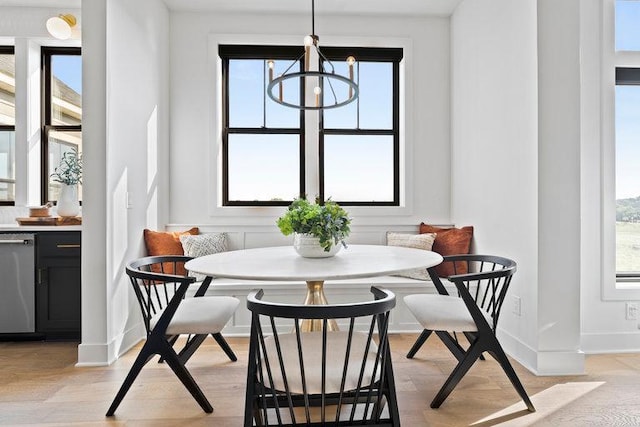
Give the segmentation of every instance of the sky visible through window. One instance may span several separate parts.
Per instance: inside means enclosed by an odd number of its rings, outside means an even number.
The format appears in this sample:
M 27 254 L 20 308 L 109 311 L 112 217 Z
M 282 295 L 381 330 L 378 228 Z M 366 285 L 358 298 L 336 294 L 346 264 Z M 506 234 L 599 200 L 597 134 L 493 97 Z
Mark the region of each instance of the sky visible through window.
M 52 64 L 52 71 L 54 75 L 77 93 L 82 94 L 82 68 L 81 64 L 82 60 L 80 55 L 55 55 Z
M 229 199 L 249 201 L 290 200 L 297 197 L 299 189 L 299 154 L 296 135 L 254 135 L 229 138 Z M 393 137 L 325 136 L 325 198 L 347 201 L 393 201 Z M 299 110 L 281 105 L 265 96 L 268 80 L 268 66 L 265 60 L 238 59 L 229 61 L 229 127 L 274 128 L 298 128 Z M 360 86 L 359 99 L 344 107 L 324 111 L 324 126 L 328 129 L 393 129 L 392 111 L 393 99 L 392 86 L 393 76 L 391 63 L 360 62 L 354 77 Z M 289 79 L 283 84 L 283 98 L 289 103 L 299 103 L 299 79 Z M 339 101 L 348 97 L 346 84 L 334 82 L 334 90 Z M 281 75 L 293 61 L 275 61 L 274 76 Z M 348 76 L 346 61 L 332 61 L 337 74 Z M 327 86 L 323 92 L 325 106 L 334 102 L 332 91 Z M 306 189 L 309 198 L 315 197 L 320 189 Z M 307 132 L 314 134 L 315 130 L 307 128 Z M 297 71 L 296 65 L 289 72 Z M 276 97 L 279 90 L 274 89 Z
M 634 198 L 640 196 L 640 86 L 618 85 L 616 91 L 616 199 Z M 615 42 L 617 51 L 640 51 L 640 1 L 634 0 L 617 0 L 616 5 Z

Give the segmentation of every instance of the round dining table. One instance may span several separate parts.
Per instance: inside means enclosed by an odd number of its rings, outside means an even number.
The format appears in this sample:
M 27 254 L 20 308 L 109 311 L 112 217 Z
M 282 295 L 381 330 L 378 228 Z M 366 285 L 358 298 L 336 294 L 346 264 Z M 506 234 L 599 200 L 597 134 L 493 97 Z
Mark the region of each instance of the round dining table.
M 352 245 L 342 249 L 335 256 L 324 258 L 306 258 L 299 255 L 292 246 L 267 247 L 223 252 L 194 258 L 186 263 L 185 267 L 189 272 L 206 275 L 209 282 L 211 277 L 266 281 L 305 281 L 308 287 L 304 304 L 328 304 L 323 289 L 325 280 L 339 280 L 390 275 L 409 270 L 430 268 L 442 262 L 442 256 L 434 252 L 413 248 L 378 245 Z M 317 329 L 310 324 L 305 329 Z M 328 329 L 337 328 L 334 322 Z

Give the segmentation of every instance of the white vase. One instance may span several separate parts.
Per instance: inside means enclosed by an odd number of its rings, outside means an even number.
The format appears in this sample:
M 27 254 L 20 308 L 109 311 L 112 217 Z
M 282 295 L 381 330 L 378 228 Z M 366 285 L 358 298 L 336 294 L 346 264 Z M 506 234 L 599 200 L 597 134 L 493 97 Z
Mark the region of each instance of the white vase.
M 63 217 L 74 217 L 78 215 L 80 210 L 80 207 L 78 199 L 78 191 L 77 184 L 72 185 L 62 184 L 61 187 L 57 203 L 57 212 L 58 216 Z
M 337 244 L 332 244 L 331 248 L 327 251 L 320 245 L 319 238 L 308 234 L 304 234 L 294 233 L 294 242 L 293 246 L 297 253 L 303 257 L 310 258 L 322 258 L 331 257 L 338 253 L 342 246 L 341 242 Z

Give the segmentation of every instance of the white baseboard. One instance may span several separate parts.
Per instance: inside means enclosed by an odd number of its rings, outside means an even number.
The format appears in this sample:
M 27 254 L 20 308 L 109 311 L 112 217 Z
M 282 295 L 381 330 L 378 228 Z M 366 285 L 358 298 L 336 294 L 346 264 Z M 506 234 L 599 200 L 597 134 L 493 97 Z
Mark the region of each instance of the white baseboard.
M 142 323 L 134 326 L 121 334 L 117 336 L 108 343 L 99 343 L 87 344 L 81 343 L 78 347 L 78 358 L 77 367 L 86 367 L 105 366 L 110 365 L 144 338 L 145 334 L 144 327 Z
M 537 351 L 517 338 L 501 329 L 498 329 L 498 337 L 505 352 L 515 359 L 523 366 L 536 375 L 541 376 L 564 375 L 580 375 L 585 373 L 585 354 L 582 350 L 556 351 Z
M 587 333 L 581 334 L 581 347 L 586 354 L 621 353 L 640 352 L 640 331 L 632 331 L 628 332 Z

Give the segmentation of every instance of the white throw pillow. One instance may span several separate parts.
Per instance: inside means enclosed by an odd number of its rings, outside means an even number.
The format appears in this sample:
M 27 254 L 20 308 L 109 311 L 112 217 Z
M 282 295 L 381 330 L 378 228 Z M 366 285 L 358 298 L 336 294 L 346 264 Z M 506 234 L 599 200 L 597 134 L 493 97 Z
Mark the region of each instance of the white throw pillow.
M 227 233 L 203 233 L 205 234 L 191 235 L 181 235 L 180 240 L 185 256 L 198 257 L 227 251 Z M 206 276 L 199 274 L 193 274 L 193 276 L 197 278 L 198 281 L 202 281 Z
M 426 233 L 413 235 L 411 234 L 387 232 L 387 245 L 413 248 L 431 251 L 433 243 L 436 237 L 436 233 Z M 408 270 L 404 272 L 396 274 L 397 276 L 406 277 L 419 280 L 431 280 L 425 267 L 424 269 L 420 269 Z

